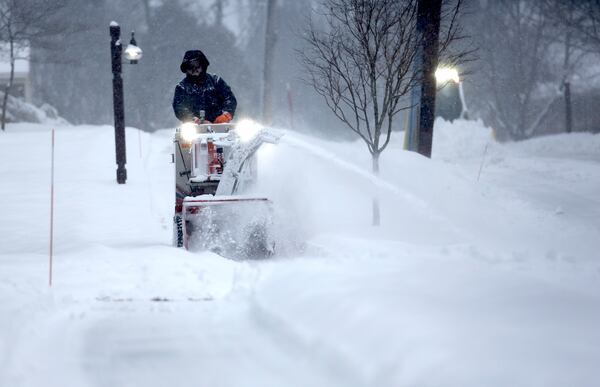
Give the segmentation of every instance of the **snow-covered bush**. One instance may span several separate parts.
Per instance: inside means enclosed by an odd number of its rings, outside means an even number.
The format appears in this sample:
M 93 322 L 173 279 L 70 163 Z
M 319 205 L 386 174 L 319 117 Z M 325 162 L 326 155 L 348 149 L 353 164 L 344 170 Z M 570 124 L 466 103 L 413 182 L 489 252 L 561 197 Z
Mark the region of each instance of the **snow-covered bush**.
M 64 125 L 68 125 L 70 122 L 59 116 L 58 111 L 52 106 L 45 103 L 38 107 L 19 98 L 9 95 L 7 104 L 6 121 L 9 122 L 21 122 L 44 123 L 48 123 Z M 3 93 L 0 93 L 0 98 L 3 97 Z

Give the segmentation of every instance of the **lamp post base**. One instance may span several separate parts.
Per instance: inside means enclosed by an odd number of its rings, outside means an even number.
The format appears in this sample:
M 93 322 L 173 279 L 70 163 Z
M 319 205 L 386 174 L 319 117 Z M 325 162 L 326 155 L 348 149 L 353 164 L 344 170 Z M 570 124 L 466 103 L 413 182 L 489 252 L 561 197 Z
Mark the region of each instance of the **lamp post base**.
M 127 172 L 124 166 L 119 166 L 117 169 L 116 173 L 117 179 L 118 184 L 125 184 L 126 182 L 127 176 Z

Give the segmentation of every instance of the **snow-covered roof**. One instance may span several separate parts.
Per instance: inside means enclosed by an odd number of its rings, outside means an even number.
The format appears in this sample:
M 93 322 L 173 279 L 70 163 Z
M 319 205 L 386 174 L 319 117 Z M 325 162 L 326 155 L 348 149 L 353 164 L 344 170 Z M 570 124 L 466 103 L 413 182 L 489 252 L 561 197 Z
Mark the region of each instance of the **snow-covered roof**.
M 29 53 L 30 51 L 28 46 L 16 48 L 16 54 L 17 58 L 15 62 L 15 75 L 26 75 L 30 72 L 29 59 Z M 0 45 L 0 75 L 4 74 L 8 74 L 10 71 L 10 48 L 8 43 L 2 42 Z

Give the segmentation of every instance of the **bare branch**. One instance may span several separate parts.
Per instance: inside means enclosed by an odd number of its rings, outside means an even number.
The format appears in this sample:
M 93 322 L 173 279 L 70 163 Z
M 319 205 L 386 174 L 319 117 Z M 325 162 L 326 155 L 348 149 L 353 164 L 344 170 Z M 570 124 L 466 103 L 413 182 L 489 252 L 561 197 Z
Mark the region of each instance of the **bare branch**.
M 389 144 L 395 116 L 406 107 L 398 104 L 419 82 L 413 70 L 413 63 L 417 55 L 418 39 L 416 28 L 417 0 L 323 0 L 321 6 L 313 16 L 318 22 L 311 21 L 304 38 L 308 48 L 300 54 L 311 85 L 325 100 L 332 112 L 366 143 L 372 155 L 378 155 Z M 463 52 L 450 53 L 451 43 L 460 38 L 457 19 L 463 0 L 447 0 L 443 17 L 446 35 L 441 46 L 451 60 L 458 62 Z

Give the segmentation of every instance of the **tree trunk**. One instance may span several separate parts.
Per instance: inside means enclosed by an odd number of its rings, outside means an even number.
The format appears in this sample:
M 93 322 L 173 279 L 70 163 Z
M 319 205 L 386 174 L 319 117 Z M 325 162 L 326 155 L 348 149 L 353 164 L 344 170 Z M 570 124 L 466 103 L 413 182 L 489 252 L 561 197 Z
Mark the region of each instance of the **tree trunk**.
M 14 40 L 10 39 L 9 43 L 10 47 L 10 74 L 8 82 L 5 88 L 2 106 L 1 129 L 5 132 L 6 118 L 8 97 L 11 90 L 14 79 L 15 62 L 14 47 Z M 10 36 L 10 29 L 9 34 Z
M 568 81 L 564 83 L 564 90 L 565 108 L 566 132 L 571 134 L 572 130 L 572 107 L 571 98 L 570 81 L 569 83 Z
M 563 89 L 565 105 L 565 128 L 567 133 L 572 133 L 572 111 L 571 92 L 569 76 L 568 72 L 570 71 L 571 45 L 571 27 L 573 11 L 573 5 L 570 5 L 569 12 L 569 24 L 567 30 L 565 41 L 565 57 L 564 62 L 565 80 L 563 85 Z
M 274 48 L 276 41 L 276 32 L 274 16 L 275 6 L 276 0 L 267 0 L 266 30 L 265 31 L 265 45 L 263 73 L 263 120 L 266 125 L 272 124 L 273 114 L 273 95 L 272 97 L 273 79 Z
M 5 132 L 6 117 L 6 113 L 8 97 L 8 94 L 10 90 L 8 83 L 5 88 L 4 93 L 2 107 L 1 125 L 1 129 Z
M 380 214 L 380 207 L 379 198 L 376 193 L 372 201 L 372 226 L 379 226 L 381 221 Z M 372 171 L 375 176 L 379 176 L 379 158 L 380 154 L 375 152 L 372 156 Z
M 151 14 L 151 10 L 149 2 L 151 0 L 142 0 L 142 2 L 144 9 L 144 14 L 147 28 L 148 28 L 149 31 L 152 27 L 151 26 L 151 21 L 152 17 Z
M 223 24 L 223 0 L 216 0 L 214 4 L 215 10 L 215 25 L 219 26 L 220 28 Z
M 435 115 L 436 82 L 435 73 L 438 64 L 439 36 L 441 13 L 441 4 L 442 0 L 419 0 L 417 14 L 417 31 L 420 47 L 420 52 L 422 59 L 419 75 L 422 83 L 421 88 L 420 116 L 418 134 L 418 152 L 427 157 L 431 157 L 433 132 L 433 127 Z

